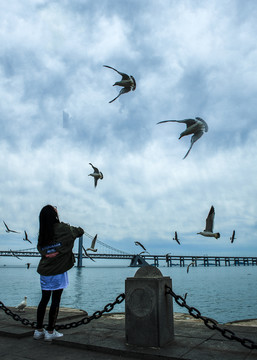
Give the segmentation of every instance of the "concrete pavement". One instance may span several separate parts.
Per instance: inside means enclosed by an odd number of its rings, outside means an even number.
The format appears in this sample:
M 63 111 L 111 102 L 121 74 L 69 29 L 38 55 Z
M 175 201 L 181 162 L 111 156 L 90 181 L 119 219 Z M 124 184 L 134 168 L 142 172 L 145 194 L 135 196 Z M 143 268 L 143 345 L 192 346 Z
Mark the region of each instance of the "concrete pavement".
M 251 350 L 244 347 L 238 342 L 226 339 L 217 331 L 208 329 L 201 320 L 196 320 L 187 314 L 174 313 L 174 321 L 175 337 L 173 341 L 162 348 L 143 348 L 126 344 L 125 337 L 125 317 L 124 313 L 103 315 L 100 319 L 93 320 L 88 324 L 62 331 L 64 336 L 49 343 L 39 340 L 34 340 L 32 336 L 34 331 L 31 327 L 23 325 L 9 316 L 0 309 L 0 360 L 43 360 L 47 359 L 64 360 L 69 359 L 84 360 L 107 359 L 111 360 L 120 359 L 145 359 L 149 360 L 162 359 L 207 360 L 211 359 L 228 360 L 257 360 L 257 350 Z M 237 322 L 220 326 L 233 331 L 238 337 L 250 339 L 257 343 L 257 320 Z M 61 308 L 58 318 L 58 323 L 68 323 L 82 319 L 85 315 L 84 311 L 67 308 Z M 36 307 L 27 307 L 25 313 L 17 313 L 23 318 L 35 321 L 36 317 Z M 13 312 L 18 311 L 10 307 Z

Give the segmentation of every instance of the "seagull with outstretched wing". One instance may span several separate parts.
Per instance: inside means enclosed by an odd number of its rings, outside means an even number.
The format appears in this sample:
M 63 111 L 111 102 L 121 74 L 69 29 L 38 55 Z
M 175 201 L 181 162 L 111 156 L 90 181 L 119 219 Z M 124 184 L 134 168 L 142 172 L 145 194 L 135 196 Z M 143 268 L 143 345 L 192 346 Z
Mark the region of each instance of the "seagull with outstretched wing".
M 195 266 L 195 262 L 194 261 L 190 263 L 187 267 L 187 274 L 189 271 L 190 266 Z
M 146 249 L 143 244 L 142 244 L 138 241 L 136 241 L 134 242 L 136 246 L 141 246 L 144 251 L 146 251 Z
M 10 251 L 12 255 L 13 256 L 19 259 L 19 260 L 23 260 L 15 254 L 15 252 L 10 249 Z
M 236 238 L 235 237 L 235 230 L 233 230 L 232 236 L 230 238 L 231 243 L 233 243 Z
M 180 246 L 180 242 L 178 238 L 177 232 L 176 230 L 174 236 L 173 240 L 175 240 Z
M 89 258 L 91 260 L 95 262 L 95 261 L 87 252 L 83 245 L 82 244 L 83 251 L 84 249 L 85 256 Z
M 120 75 L 122 76 L 122 77 L 121 81 L 116 82 L 112 85 L 115 86 L 119 86 L 123 87 L 120 91 L 118 95 L 112 100 L 108 102 L 111 103 L 116 100 L 119 96 L 132 90 L 133 92 L 136 88 L 136 82 L 133 76 L 131 74 L 130 76 L 117 70 L 111 66 L 103 65 L 103 66 L 111 69 L 115 71 Z
M 170 261 L 169 260 L 169 255 L 171 255 L 171 253 L 167 253 L 165 256 L 166 262 Z
M 215 212 L 214 208 L 215 207 L 211 206 L 209 213 L 206 219 L 206 226 L 204 231 L 198 233 L 196 234 L 200 234 L 206 237 L 215 237 L 216 239 L 220 238 L 220 234 L 219 232 L 213 233 L 214 220 Z
M 22 239 L 25 241 L 27 241 L 31 243 L 32 245 L 32 243 L 28 238 L 28 236 L 26 230 L 24 230 L 25 238 Z
M 14 230 L 11 230 L 3 220 L 3 222 L 6 228 L 6 232 L 8 233 L 11 232 L 16 233 L 20 233 Z
M 96 234 L 91 243 L 91 246 L 85 250 L 87 251 L 91 251 L 96 252 L 97 250 L 95 247 L 96 242 L 97 238 L 97 234 Z
M 183 159 L 185 159 L 189 153 L 193 145 L 204 133 L 208 131 L 208 126 L 206 122 L 202 118 L 198 117 L 194 118 L 196 119 L 173 120 L 166 120 L 158 122 L 157 124 L 172 122 L 185 123 L 187 127 L 186 130 L 181 133 L 179 139 L 187 135 L 194 134 L 191 138 L 191 144 L 189 149 Z
M 97 184 L 97 183 L 99 179 L 103 179 L 103 175 L 102 172 L 99 171 L 97 167 L 96 169 L 96 167 L 91 164 L 93 163 L 89 163 L 92 167 L 94 171 L 94 172 L 88 175 L 89 176 L 95 177 L 94 178 L 94 185 L 96 188 Z

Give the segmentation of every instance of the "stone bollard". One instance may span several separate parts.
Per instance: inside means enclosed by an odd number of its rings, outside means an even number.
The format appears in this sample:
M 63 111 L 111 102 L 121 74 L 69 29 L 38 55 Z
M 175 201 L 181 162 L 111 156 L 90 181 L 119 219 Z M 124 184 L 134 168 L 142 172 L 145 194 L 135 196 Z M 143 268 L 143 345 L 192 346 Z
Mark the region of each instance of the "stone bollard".
M 165 285 L 172 287 L 172 282 L 170 277 L 164 277 L 159 269 L 153 266 L 143 266 L 138 270 L 133 278 L 126 278 L 125 283 L 125 324 L 126 340 L 127 344 L 148 347 L 161 347 L 168 343 L 173 339 L 174 335 L 173 305 L 171 296 L 165 294 Z

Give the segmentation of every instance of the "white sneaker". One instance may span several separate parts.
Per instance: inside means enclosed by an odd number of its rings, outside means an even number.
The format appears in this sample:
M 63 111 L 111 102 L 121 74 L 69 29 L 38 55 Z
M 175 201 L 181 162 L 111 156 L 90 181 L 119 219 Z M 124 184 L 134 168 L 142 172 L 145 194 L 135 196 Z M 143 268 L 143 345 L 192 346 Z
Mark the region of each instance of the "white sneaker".
M 63 334 L 58 332 L 55 330 L 53 330 L 53 333 L 48 333 L 50 332 L 46 331 L 45 332 L 44 340 L 47 341 L 51 341 L 56 338 L 64 336 L 63 335 Z
M 43 331 L 40 331 L 36 329 L 34 332 L 33 338 L 36 340 L 41 339 L 43 339 L 45 336 L 45 332 L 46 332 L 44 328 Z

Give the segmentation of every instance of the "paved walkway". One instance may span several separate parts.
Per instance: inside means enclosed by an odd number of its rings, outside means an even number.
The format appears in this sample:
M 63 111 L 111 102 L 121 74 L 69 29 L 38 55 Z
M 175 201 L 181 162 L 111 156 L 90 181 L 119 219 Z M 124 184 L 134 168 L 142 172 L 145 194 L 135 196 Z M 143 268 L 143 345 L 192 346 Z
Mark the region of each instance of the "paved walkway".
M 125 314 L 107 314 L 96 320 L 92 320 L 89 324 L 67 330 L 63 330 L 64 336 L 55 340 L 51 343 L 47 343 L 42 340 L 33 340 L 33 331 L 30 326 L 25 326 L 6 315 L 4 311 L 0 310 L 0 360 L 44 360 L 48 359 L 63 360 L 73 359 L 80 360 L 85 359 L 89 360 L 106 359 L 110 360 L 121 359 L 142 359 L 153 360 L 158 359 L 211 360 L 257 360 L 257 350 L 251 350 L 243 347 L 239 342 L 228 340 L 216 331 L 210 330 L 205 326 L 201 320 L 196 320 L 185 314 L 176 314 L 174 319 L 175 337 L 173 341 L 163 348 L 143 348 L 125 344 Z M 238 322 L 223 326 L 233 331 L 238 337 L 250 339 L 257 343 L 257 320 Z M 73 321 L 77 321 L 85 316 L 84 312 L 80 310 L 61 308 L 58 319 L 58 323 L 69 323 Z M 35 321 L 36 307 L 28 307 L 24 314 L 19 312 L 19 316 Z M 14 308 L 9 308 L 14 312 Z

